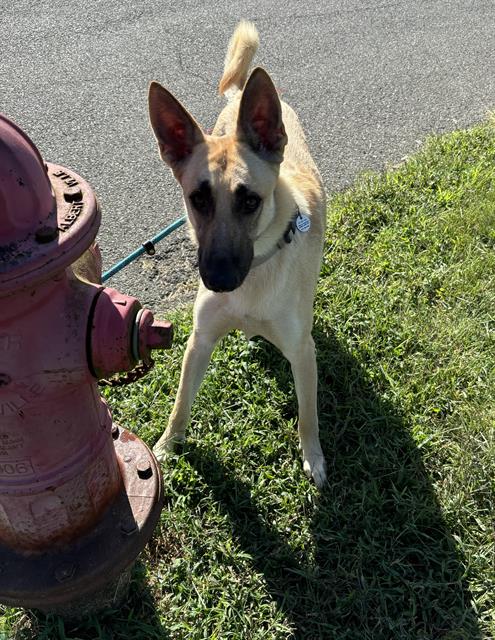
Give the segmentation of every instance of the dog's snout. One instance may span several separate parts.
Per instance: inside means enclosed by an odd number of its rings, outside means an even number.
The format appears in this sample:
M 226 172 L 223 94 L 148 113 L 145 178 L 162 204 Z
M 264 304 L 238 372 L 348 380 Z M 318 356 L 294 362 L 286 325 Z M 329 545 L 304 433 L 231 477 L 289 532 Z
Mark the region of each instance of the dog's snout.
M 252 258 L 252 250 L 243 255 L 234 252 L 219 250 L 207 252 L 200 249 L 198 254 L 199 262 L 199 268 L 202 279 L 206 287 L 211 290 L 217 292 L 226 292 L 233 291 L 241 285 L 245 278 L 249 270 Z
M 204 284 L 208 288 L 216 292 L 225 292 L 232 291 L 240 285 L 243 279 L 238 266 L 233 259 L 223 256 L 208 260 L 201 272 Z

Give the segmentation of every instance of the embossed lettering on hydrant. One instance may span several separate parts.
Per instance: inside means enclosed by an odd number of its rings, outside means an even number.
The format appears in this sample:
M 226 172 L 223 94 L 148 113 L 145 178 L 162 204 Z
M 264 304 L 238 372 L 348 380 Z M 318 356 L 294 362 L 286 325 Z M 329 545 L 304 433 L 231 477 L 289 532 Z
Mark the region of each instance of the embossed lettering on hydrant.
M 68 230 L 74 223 L 83 211 L 84 207 L 84 202 L 74 202 L 71 207 L 68 213 L 64 216 L 62 221 L 59 226 L 59 230 L 63 232 Z
M 0 477 L 6 477 L 20 475 L 28 475 L 34 473 L 33 466 L 29 460 L 15 460 L 13 461 L 5 462 L 0 461 Z
M 4 433 L 0 435 L 0 456 L 4 457 L 9 456 L 12 452 L 17 450 L 23 446 L 24 442 L 24 438 L 21 436 L 17 436 L 10 434 Z
M 21 341 L 20 336 L 8 334 L 0 334 L 0 351 L 18 351 L 21 346 Z
M 9 399 L 4 401 L 0 401 L 0 417 L 11 415 L 19 412 L 24 407 L 31 402 L 41 394 L 43 390 L 42 384 L 36 383 L 29 385 L 22 383 L 18 383 L 15 388 L 17 392 L 14 396 L 10 395 Z M 2 443 L 0 439 L 0 454 L 1 456 Z
M 79 183 L 69 174 L 61 170 L 53 174 L 53 176 L 61 179 L 66 185 L 70 187 L 74 187 L 78 185 Z

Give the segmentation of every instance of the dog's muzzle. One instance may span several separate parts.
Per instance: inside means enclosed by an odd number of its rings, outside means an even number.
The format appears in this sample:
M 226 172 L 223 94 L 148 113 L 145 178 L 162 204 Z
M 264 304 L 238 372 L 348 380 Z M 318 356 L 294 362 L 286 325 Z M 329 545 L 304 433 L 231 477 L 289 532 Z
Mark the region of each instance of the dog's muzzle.
M 252 250 L 250 257 L 242 259 L 236 256 L 230 256 L 226 254 L 220 255 L 211 255 L 207 258 L 203 256 L 200 249 L 198 255 L 200 275 L 205 286 L 209 289 L 215 292 L 229 292 L 238 288 L 244 281 L 249 271 L 252 260 Z

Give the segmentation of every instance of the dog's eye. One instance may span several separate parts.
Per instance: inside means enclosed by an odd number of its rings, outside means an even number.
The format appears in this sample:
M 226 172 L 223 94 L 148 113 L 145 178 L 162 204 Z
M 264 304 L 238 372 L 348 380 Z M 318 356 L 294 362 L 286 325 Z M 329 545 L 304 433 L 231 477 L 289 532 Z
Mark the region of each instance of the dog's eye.
M 191 202 L 195 208 L 199 209 L 203 208 L 206 204 L 206 200 L 204 196 L 200 193 L 198 192 L 194 192 L 196 193 L 191 194 L 190 199 Z
M 199 191 L 194 191 L 190 196 L 190 201 L 196 210 L 200 212 L 206 212 L 209 208 L 210 202 L 210 198 L 203 193 Z
M 261 198 L 255 194 L 251 194 L 246 196 L 244 200 L 244 208 L 247 213 L 252 213 L 257 210 L 260 204 Z

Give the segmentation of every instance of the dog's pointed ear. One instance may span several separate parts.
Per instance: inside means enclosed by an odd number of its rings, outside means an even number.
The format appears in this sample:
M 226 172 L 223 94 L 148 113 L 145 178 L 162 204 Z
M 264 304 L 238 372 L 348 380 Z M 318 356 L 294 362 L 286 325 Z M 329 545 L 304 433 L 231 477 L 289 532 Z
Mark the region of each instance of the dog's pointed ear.
M 188 159 L 196 145 L 204 142 L 204 136 L 199 126 L 194 119 L 173 95 L 157 82 L 151 82 L 149 89 L 149 109 L 150 121 L 158 143 L 163 160 L 175 171 L 179 169 L 182 163 Z
M 287 137 L 282 119 L 282 111 L 280 101 L 275 87 L 269 75 L 264 69 L 257 67 L 252 72 L 244 88 L 240 104 L 237 125 L 237 138 L 248 144 L 257 153 L 266 160 L 279 163 L 282 161 L 284 148 L 287 142 Z

